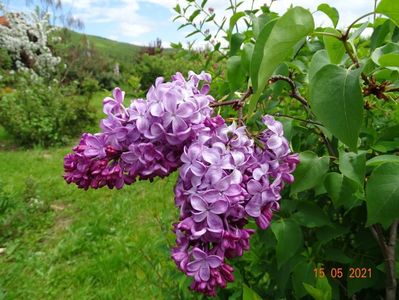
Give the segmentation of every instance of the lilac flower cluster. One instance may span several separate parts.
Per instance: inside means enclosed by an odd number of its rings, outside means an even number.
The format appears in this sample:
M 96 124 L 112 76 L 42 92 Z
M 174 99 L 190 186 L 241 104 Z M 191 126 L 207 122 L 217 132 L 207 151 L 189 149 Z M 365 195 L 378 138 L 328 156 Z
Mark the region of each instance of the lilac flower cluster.
M 214 100 L 209 94 L 210 75 L 203 72 L 198 75 L 190 71 L 188 81 L 179 73 L 172 77 L 172 82 L 165 82 L 159 77 L 144 99 L 133 100 L 129 107 L 123 106 L 124 94 L 119 88 L 114 89 L 113 98 L 105 97 L 103 109 L 107 117 L 100 123 L 101 133 L 83 135 L 79 144 L 64 158 L 65 180 L 69 183 L 76 183 L 81 189 L 96 188 L 106 186 L 120 188 L 139 179 L 152 179 L 157 176 L 164 177 L 179 168 L 179 176 L 175 189 L 175 202 L 180 211 L 180 221 L 174 224 L 177 245 L 172 251 L 172 257 L 180 270 L 194 279 L 191 285 L 192 289 L 210 296 L 216 295 L 216 287 L 222 287 L 234 280 L 233 269 L 225 260 L 242 255 L 244 250 L 249 250 L 249 239 L 255 230 L 244 228 L 251 217 L 262 230 L 269 226 L 274 211 L 279 209 L 280 193 L 285 183 L 293 183 L 292 173 L 299 162 L 298 154 L 291 154 L 288 142 L 284 137 L 282 124 L 269 115 L 261 119 L 267 128 L 259 136 L 260 146 L 255 144 L 244 126 L 238 128 L 235 123 L 228 126 L 222 116 L 210 117 L 213 111 L 209 106 Z
M 67 155 L 64 160 L 65 180 L 69 183 L 75 183 L 82 189 L 105 187 L 121 189 L 124 184 L 130 184 L 137 179 L 152 179 L 157 176 L 165 177 L 178 168 L 181 164 L 180 158 L 184 147 L 194 138 L 204 125 L 205 120 L 210 117 L 212 110 L 209 105 L 214 100 L 208 93 L 209 89 L 210 75 L 206 73 L 197 74 L 190 72 L 187 82 L 179 72 L 173 76 L 171 82 L 163 82 L 163 78 L 158 78 L 146 95 L 146 100 L 142 99 L 134 100 L 128 108 L 123 105 L 124 97 L 124 92 L 117 88 L 113 91 L 113 98 L 108 97 L 103 100 L 103 111 L 108 117 L 100 122 L 101 133 L 94 134 L 83 134 L 79 145 L 73 148 L 73 153 Z
M 280 192 L 285 183 L 293 183 L 292 173 L 299 161 L 297 154 L 290 154 L 288 143 L 283 134 L 282 124 L 276 121 L 270 116 L 264 116 L 263 123 L 268 127 L 260 136 L 264 149 L 255 146 L 253 139 L 249 138 L 244 127 L 237 127 L 234 123 L 227 127 L 222 117 L 218 116 L 205 123 L 206 127 L 199 132 L 197 138 L 190 144 L 184 147 L 184 152 L 181 157 L 183 164 L 180 168 L 180 174 L 175 190 L 175 201 L 180 210 L 180 221 L 173 226 L 177 237 L 177 245 L 172 252 L 172 257 L 181 271 L 194 278 L 191 288 L 210 296 L 215 296 L 217 286 L 224 288 L 228 282 L 233 280 L 233 268 L 226 263 L 225 259 L 240 256 L 249 248 L 249 237 L 255 231 L 243 228 L 251 217 L 262 230 L 269 226 L 273 212 L 279 209 Z

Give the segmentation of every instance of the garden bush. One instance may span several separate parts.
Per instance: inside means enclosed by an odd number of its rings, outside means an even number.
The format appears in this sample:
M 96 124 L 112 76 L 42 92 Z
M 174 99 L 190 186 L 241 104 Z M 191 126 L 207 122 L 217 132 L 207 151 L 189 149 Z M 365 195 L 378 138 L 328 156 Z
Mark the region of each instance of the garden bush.
M 12 92 L 6 93 L 0 95 L 0 123 L 5 129 L 15 140 L 19 144 L 25 146 L 30 146 L 39 145 L 47 147 L 53 145 L 65 144 L 71 137 L 75 137 L 80 132 L 82 127 L 86 127 L 94 122 L 94 109 L 90 106 L 88 98 L 74 96 L 76 90 L 72 87 L 66 88 L 61 86 L 56 82 L 48 84 L 40 79 L 31 80 L 27 75 L 25 78 L 21 72 L 19 78 Z

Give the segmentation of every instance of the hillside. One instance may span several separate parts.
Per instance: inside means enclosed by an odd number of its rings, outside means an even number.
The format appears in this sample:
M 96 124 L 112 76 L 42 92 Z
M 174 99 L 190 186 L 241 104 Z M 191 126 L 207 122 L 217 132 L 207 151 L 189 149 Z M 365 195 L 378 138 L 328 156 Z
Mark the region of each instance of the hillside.
M 84 34 L 73 31 L 69 31 L 71 38 L 72 43 L 79 43 L 82 39 L 86 37 L 91 45 L 99 52 L 105 56 L 113 59 L 123 65 L 128 65 L 133 63 L 133 58 L 139 53 L 142 48 L 142 46 L 133 45 L 128 43 L 120 42 L 97 36 Z

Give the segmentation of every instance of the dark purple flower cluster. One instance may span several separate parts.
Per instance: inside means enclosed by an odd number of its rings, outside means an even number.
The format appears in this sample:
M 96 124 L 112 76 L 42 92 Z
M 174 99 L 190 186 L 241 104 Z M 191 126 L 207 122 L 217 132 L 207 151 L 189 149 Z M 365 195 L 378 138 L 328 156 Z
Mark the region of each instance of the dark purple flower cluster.
M 180 157 L 183 151 L 183 147 L 191 142 L 204 125 L 205 120 L 210 117 L 212 110 L 208 105 L 214 100 L 208 93 L 209 89 L 210 75 L 206 73 L 197 74 L 190 72 L 187 82 L 179 72 L 173 76 L 171 82 L 163 82 L 163 78 L 158 78 L 147 94 L 146 100 L 140 99 L 132 101 L 129 107 L 123 106 L 124 94 L 118 87 L 113 91 L 113 98 L 108 97 L 104 99 L 103 109 L 108 118 L 101 121 L 102 132 L 97 134 L 84 134 L 78 146 L 73 148 L 73 153 L 66 156 L 64 160 L 65 180 L 69 183 L 75 182 L 81 189 L 96 188 L 106 186 L 120 188 L 125 184 L 130 184 L 135 181 L 137 177 L 141 179 L 151 179 L 157 176 L 164 177 L 177 169 L 181 164 Z
M 113 98 L 104 98 L 104 112 L 108 117 L 101 122 L 101 133 L 83 135 L 79 144 L 64 158 L 65 180 L 69 183 L 75 183 L 82 189 L 105 187 L 121 189 L 124 184 L 130 184 L 138 178 L 152 180 L 155 176 L 163 177 L 180 168 L 178 181 L 175 187 L 175 202 L 180 211 L 180 220 L 174 226 L 177 246 L 172 250 L 172 257 L 180 270 L 194 279 L 191 285 L 192 289 L 210 296 L 216 295 L 216 287 L 225 287 L 227 283 L 234 280 L 233 269 L 225 260 L 242 255 L 244 250 L 249 250 L 249 239 L 255 230 L 244 228 L 251 217 L 262 230 L 269 226 L 274 211 L 279 209 L 280 193 L 285 183 L 293 183 L 292 173 L 299 162 L 298 154 L 291 154 L 288 142 L 284 137 L 282 124 L 269 115 L 262 118 L 267 128 L 259 135 L 260 148 L 249 135 L 245 127 L 237 127 L 235 123 L 228 126 L 221 116 L 211 117 L 210 103 L 215 100 L 208 94 L 211 77 L 203 72 L 198 75 L 190 72 L 187 80 L 179 73 L 172 77 L 172 82 L 163 82 L 163 78 L 158 78 L 147 94 L 146 99 L 133 100 L 129 107 L 123 106 L 124 94 L 119 88 L 114 89 Z
M 199 131 L 197 137 L 191 144 L 184 147 L 184 152 L 181 157 L 183 164 L 180 168 L 180 174 L 175 190 L 175 201 L 180 210 L 180 222 L 175 224 L 174 229 L 177 236 L 177 246 L 173 249 L 172 256 L 180 270 L 195 278 L 190 288 L 211 296 L 215 296 L 217 286 L 225 287 L 227 282 L 233 280 L 233 269 L 225 262 L 225 258 L 233 258 L 242 255 L 244 250 L 249 250 L 249 237 L 255 231 L 244 228 L 248 218 L 254 218 L 258 226 L 263 229 L 268 227 L 274 211 L 279 209 L 280 192 L 285 182 L 290 183 L 294 180 L 292 174 L 299 160 L 297 154 L 291 154 L 287 141 L 283 136 L 282 124 L 276 121 L 270 116 L 264 116 L 263 121 L 267 128 L 261 135 L 260 141 L 264 144 L 264 149 L 255 146 L 253 140 L 247 136 L 245 127 L 237 127 L 234 123 L 227 127 L 222 117 L 218 116 L 205 123 L 206 127 Z

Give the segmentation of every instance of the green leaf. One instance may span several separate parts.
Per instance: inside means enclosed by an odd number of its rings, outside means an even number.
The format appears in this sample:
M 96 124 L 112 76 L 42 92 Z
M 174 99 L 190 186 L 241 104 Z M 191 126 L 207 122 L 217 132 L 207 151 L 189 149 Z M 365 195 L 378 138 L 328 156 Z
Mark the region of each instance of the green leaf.
M 314 27 L 313 15 L 307 10 L 301 7 L 295 7 L 290 9 L 281 17 L 277 21 L 270 33 L 266 32 L 268 38 L 261 37 L 265 28 L 259 36 L 255 46 L 254 55 L 252 59 L 252 65 L 259 66 L 258 72 L 251 72 L 251 79 L 255 93 L 251 98 L 249 106 L 249 114 L 252 114 L 269 78 L 277 66 L 282 62 L 290 55 L 292 55 L 297 44 L 313 31 Z
M 342 173 L 347 177 L 356 182 L 361 186 L 363 186 L 365 174 L 365 164 L 366 160 L 365 156 L 366 154 L 365 152 L 361 153 L 346 152 L 340 151 L 339 156 L 339 168 Z
M 292 283 L 294 291 L 295 297 L 297 299 L 299 299 L 306 295 L 307 293 L 302 283 L 306 283 L 312 285 L 316 282 L 315 277 L 313 270 L 316 266 L 309 261 L 303 261 L 298 264 L 295 269 L 292 276 Z
M 331 64 L 339 64 L 341 61 L 346 51 L 342 41 L 338 40 L 337 38 L 325 35 L 324 34 L 323 39 Z M 339 36 L 340 34 L 338 30 L 331 28 L 326 28 L 325 32 L 335 34 Z
M 381 165 L 374 169 L 367 183 L 366 190 L 367 214 L 367 224 L 370 225 L 377 223 L 381 223 L 384 227 L 388 227 L 399 215 L 399 163 L 387 163 Z
M 263 28 L 256 41 L 253 52 L 251 60 L 250 74 L 252 85 L 253 86 L 258 85 L 258 76 L 260 65 L 260 63 L 263 57 L 264 51 L 263 53 L 264 46 L 272 30 L 278 19 L 274 19 L 270 21 L 263 27 Z
M 198 9 L 194 11 L 189 18 L 189 21 L 192 22 L 193 22 L 196 17 L 200 14 L 201 10 L 199 9 Z
M 335 29 L 337 25 L 339 18 L 339 14 L 336 8 L 332 7 L 329 5 L 325 3 L 321 4 L 316 8 L 320 11 L 326 14 L 331 20 L 334 26 Z
M 349 209 L 355 204 L 356 200 L 353 194 L 357 191 L 358 187 L 356 183 L 339 173 L 332 172 L 327 174 L 324 181 L 324 185 L 332 201 L 335 208 L 342 206 Z
M 353 262 L 353 258 L 349 257 L 344 253 L 343 249 L 339 248 L 334 248 L 328 247 L 330 248 L 325 249 L 325 252 L 323 256 L 323 261 L 337 262 L 343 264 L 348 264 Z
M 381 24 L 376 27 L 370 39 L 370 50 L 372 51 L 383 44 L 384 41 L 390 30 L 390 23 L 391 23 L 389 19 L 385 19 L 384 23 Z
M 236 55 L 236 54 L 240 48 L 243 41 L 244 41 L 245 37 L 243 34 L 239 33 L 235 33 L 231 35 L 230 44 L 230 56 L 232 56 Z
M 240 18 L 244 17 L 246 14 L 243 12 L 238 12 L 234 14 L 233 14 L 230 19 L 229 26 L 229 33 L 231 34 L 234 28 L 234 27 Z
M 251 60 L 254 49 L 254 44 L 250 43 L 245 43 L 243 47 L 242 60 L 242 65 L 244 69 L 248 74 L 250 71 Z
M 262 298 L 253 290 L 245 284 L 243 286 L 243 300 L 261 300 Z
M 332 298 L 332 289 L 330 285 L 326 276 L 321 278 L 317 278 L 316 285 L 316 287 L 313 286 L 304 282 L 303 285 L 307 292 L 316 300 L 331 300 Z
M 301 225 L 310 228 L 325 226 L 330 226 L 331 224 L 329 218 L 317 204 L 311 201 L 301 201 L 298 205 L 297 209 L 298 211 L 291 216 L 296 221 Z
M 241 66 L 241 57 L 239 56 L 233 56 L 228 59 L 227 64 L 227 77 L 231 91 L 235 91 L 241 87 L 244 81 L 245 75 L 245 73 Z
M 399 53 L 390 53 L 381 56 L 378 61 L 381 67 L 399 67 Z
M 294 173 L 295 180 L 291 187 L 291 193 L 297 193 L 314 187 L 319 184 L 322 180 L 323 176 L 327 173 L 329 164 L 329 157 L 319 157 L 314 153 L 310 151 L 306 151 L 299 154 L 300 162 L 297 167 Z
M 376 12 L 379 13 L 383 14 L 391 18 L 392 21 L 398 26 L 399 26 L 399 1 L 395 0 L 381 0 L 376 9 Z
M 208 0 L 203 0 L 201 4 L 201 8 L 204 8 Z
M 388 66 L 391 64 L 394 66 L 398 66 L 397 55 L 399 55 L 399 45 L 396 43 L 392 43 L 390 42 L 385 45 L 374 50 L 370 58 L 374 61 L 373 62 L 380 66 Z M 382 63 L 381 61 L 382 58 Z
M 277 243 L 276 249 L 277 261 L 279 268 L 293 256 L 297 254 L 296 253 L 301 247 L 303 243 L 303 236 L 301 228 L 294 222 L 289 219 L 280 219 L 279 221 L 272 223 L 271 228 L 276 237 Z
M 334 223 L 334 227 L 328 227 L 318 228 L 316 232 L 316 236 L 320 244 L 325 244 L 332 240 L 337 238 L 348 233 L 349 232 L 349 228 L 341 225 L 335 224 Z
M 277 18 L 276 17 L 276 16 L 268 14 L 262 14 L 259 16 L 258 17 L 253 14 L 250 15 L 250 16 L 252 23 L 252 27 L 253 33 L 255 38 L 258 39 L 258 37 L 261 32 L 266 24 L 273 19 Z
M 191 37 L 192 36 L 198 33 L 200 33 L 200 30 L 196 30 L 192 32 L 185 36 L 185 38 Z
M 330 61 L 328 55 L 327 50 L 323 49 L 318 51 L 313 55 L 313 56 L 310 63 L 309 68 L 308 74 L 309 82 L 313 80 L 314 75 L 324 66 L 330 63 Z
M 399 156 L 395 155 L 380 155 L 370 159 L 366 162 L 366 166 L 369 167 L 373 167 L 378 166 L 385 163 L 399 163 Z
M 175 11 L 179 14 L 181 14 L 181 9 L 179 4 L 177 4 L 174 8 Z
M 357 29 L 357 30 L 350 34 L 349 41 L 350 39 L 353 43 L 355 39 L 360 36 L 361 33 L 368 27 L 369 23 L 370 22 L 365 22 L 358 28 Z
M 348 70 L 338 66 L 330 64 L 323 67 L 317 72 L 310 84 L 310 99 L 311 109 L 326 128 L 341 141 L 352 149 L 356 149 L 358 137 L 363 118 L 363 98 L 359 78 L 361 69 Z

